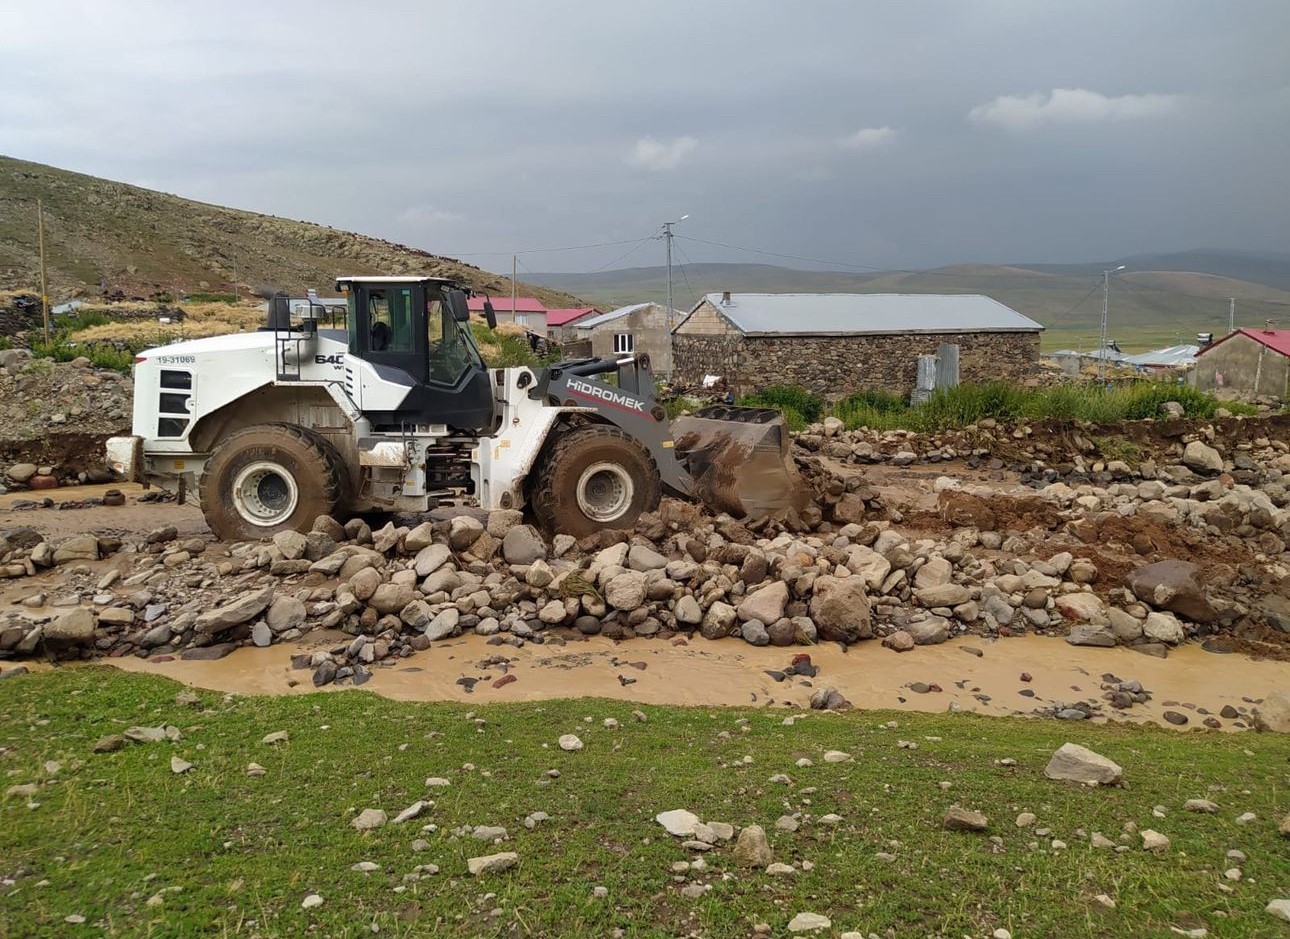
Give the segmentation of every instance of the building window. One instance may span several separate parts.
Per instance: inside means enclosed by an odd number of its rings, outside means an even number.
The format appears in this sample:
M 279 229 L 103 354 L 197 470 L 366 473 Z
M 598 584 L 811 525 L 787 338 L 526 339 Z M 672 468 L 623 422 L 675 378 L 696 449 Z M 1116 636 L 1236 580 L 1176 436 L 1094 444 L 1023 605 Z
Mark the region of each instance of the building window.
M 634 352 L 634 338 L 632 334 L 614 334 L 614 354 L 630 354 Z
M 528 315 L 523 313 L 514 313 L 514 321 L 516 325 L 523 326 L 528 326 Z

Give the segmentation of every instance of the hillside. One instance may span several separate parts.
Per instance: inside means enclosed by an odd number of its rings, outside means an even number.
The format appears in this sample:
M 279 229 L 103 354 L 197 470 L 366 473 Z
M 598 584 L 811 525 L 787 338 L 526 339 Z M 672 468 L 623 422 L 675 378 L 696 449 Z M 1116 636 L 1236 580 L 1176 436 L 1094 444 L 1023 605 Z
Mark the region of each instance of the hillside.
M 207 204 L 134 186 L 0 156 L 0 289 L 35 291 L 39 283 L 36 199 L 43 199 L 50 291 L 53 302 L 105 289 L 143 298 L 157 292 L 193 291 L 248 292 L 267 286 L 298 292 L 310 287 L 329 293 L 336 275 L 418 273 L 455 278 L 480 290 L 510 293 L 509 279 L 461 262 L 383 240 L 323 226 Z M 576 305 L 577 299 L 554 289 L 520 285 L 524 294 L 536 294 L 552 306 Z
M 861 273 L 799 270 L 761 264 L 704 263 L 673 267 L 674 305 L 687 310 L 703 293 L 725 290 L 757 292 L 839 292 L 982 293 L 993 297 L 1045 325 L 1045 348 L 1095 345 L 1101 316 L 1100 271 L 1119 262 L 1082 265 L 959 265 L 926 271 Z M 1160 255 L 1123 261 L 1129 269 L 1112 280 L 1110 295 L 1110 336 L 1126 349 L 1145 349 L 1194 340 L 1197 331 L 1226 332 L 1228 318 L 1228 297 L 1237 297 L 1237 325 L 1260 326 L 1269 318 L 1290 322 L 1290 258 L 1206 252 L 1170 256 Z M 605 308 L 628 302 L 665 299 L 666 290 L 665 268 L 652 266 L 584 275 L 554 273 L 529 275 L 531 282 L 569 291 Z M 1209 268 L 1185 269 L 1187 261 L 1206 262 Z M 1261 277 L 1258 281 L 1239 278 L 1241 272 Z

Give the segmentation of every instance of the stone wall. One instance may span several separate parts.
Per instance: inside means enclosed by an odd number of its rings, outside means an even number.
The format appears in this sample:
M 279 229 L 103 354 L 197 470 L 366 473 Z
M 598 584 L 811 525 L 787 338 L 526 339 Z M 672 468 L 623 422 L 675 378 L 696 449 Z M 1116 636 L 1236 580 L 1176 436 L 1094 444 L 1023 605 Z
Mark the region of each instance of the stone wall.
M 1192 384 L 1201 390 L 1209 392 L 1225 391 L 1247 397 L 1264 395 L 1290 401 L 1290 359 L 1243 334 L 1236 334 L 1199 356 L 1192 377 Z
M 669 376 L 672 370 L 672 350 L 666 306 L 651 303 L 634 310 L 630 313 L 589 330 L 580 331 L 580 335 L 589 336 L 594 357 L 614 358 L 614 335 L 619 334 L 630 334 L 633 338 L 635 353 L 649 353 L 652 370 L 658 376 Z
M 918 355 L 935 354 L 942 341 L 960 345 L 960 381 L 967 384 L 999 380 L 1020 381 L 1035 375 L 1039 358 L 1040 341 L 1038 332 L 987 332 L 948 334 L 894 334 L 835 336 L 793 336 L 749 337 L 738 334 L 689 334 L 679 331 L 674 337 L 675 378 L 682 384 L 697 385 L 705 374 L 720 375 L 738 396 L 769 385 L 784 384 L 800 386 L 829 398 L 840 398 L 866 388 L 877 388 L 907 395 L 916 383 Z

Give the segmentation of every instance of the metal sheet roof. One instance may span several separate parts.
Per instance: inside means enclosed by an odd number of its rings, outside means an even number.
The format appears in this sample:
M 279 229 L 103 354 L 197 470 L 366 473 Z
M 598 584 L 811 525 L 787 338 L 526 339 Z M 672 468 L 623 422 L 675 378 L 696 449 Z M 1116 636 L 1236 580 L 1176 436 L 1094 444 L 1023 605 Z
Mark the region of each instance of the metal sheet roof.
M 1123 360 L 1128 364 L 1145 366 L 1174 367 L 1193 364 L 1200 347 L 1195 345 L 1184 344 L 1128 356 Z
M 662 304 L 655 304 L 651 302 L 645 302 L 618 308 L 587 320 L 581 321 L 574 324 L 577 329 L 590 329 L 612 321 L 649 306 L 655 305 L 665 308 Z M 682 315 L 679 311 L 673 311 L 678 317 Z
M 704 297 L 746 335 L 802 335 L 927 332 L 1040 331 L 1043 326 L 990 297 L 966 294 L 732 294 L 730 304 L 723 304 L 721 293 L 711 293 Z

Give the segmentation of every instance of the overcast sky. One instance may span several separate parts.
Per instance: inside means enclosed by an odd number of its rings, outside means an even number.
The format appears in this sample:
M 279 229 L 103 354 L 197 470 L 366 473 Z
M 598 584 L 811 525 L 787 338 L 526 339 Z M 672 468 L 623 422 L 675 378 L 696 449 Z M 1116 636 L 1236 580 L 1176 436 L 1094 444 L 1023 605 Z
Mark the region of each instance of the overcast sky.
M 661 264 L 662 244 L 644 240 L 666 220 L 691 215 L 675 229 L 683 260 L 776 261 L 679 237 L 878 267 L 922 267 L 962 261 L 1082 261 L 1203 246 L 1286 252 L 1290 241 L 1290 1 L 1144 0 L 1109 2 L 931 2 L 708 0 L 372 3 L 304 2 L 38 2 L 0 6 L 0 152 L 207 201 L 358 230 L 509 272 L 511 251 L 610 242 L 622 245 L 521 255 L 521 272 Z

